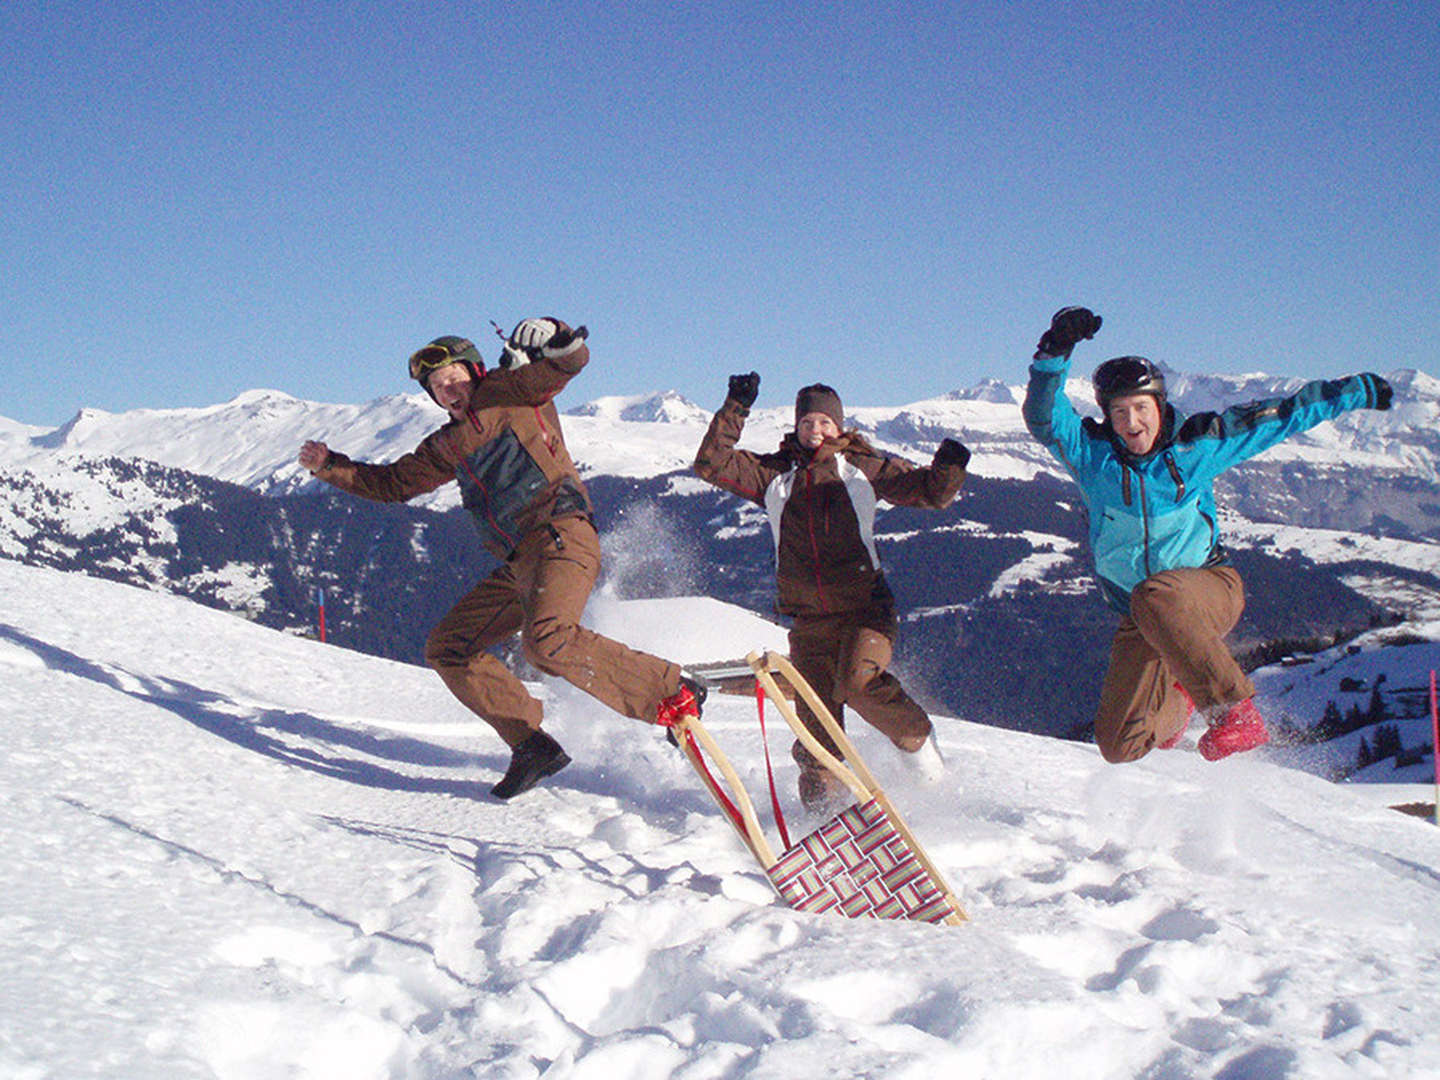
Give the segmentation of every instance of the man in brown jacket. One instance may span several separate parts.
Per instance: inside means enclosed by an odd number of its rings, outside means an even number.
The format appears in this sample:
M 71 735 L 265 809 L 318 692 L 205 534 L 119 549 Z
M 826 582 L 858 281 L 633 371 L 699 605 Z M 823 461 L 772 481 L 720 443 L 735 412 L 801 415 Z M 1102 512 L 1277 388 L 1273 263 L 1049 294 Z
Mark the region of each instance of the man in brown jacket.
M 963 482 L 970 452 L 957 440 L 944 439 L 928 468 L 879 453 L 856 431 L 844 432 L 843 406 L 836 391 L 820 383 L 800 389 L 795 404 L 795 426 L 774 453 L 758 454 L 736 448 L 759 388 L 759 374 L 732 375 L 726 402 L 713 418 L 693 466 L 704 480 L 767 508 L 776 552 L 778 611 L 794 618 L 789 635 L 791 660 L 842 724 L 845 703 L 907 753 L 932 756 L 931 720 L 888 670 L 898 624 L 894 603 L 875 550 L 872 527 L 878 498 L 898 505 L 939 509 L 951 504 Z M 825 809 L 840 792 L 834 779 L 798 741 L 791 752 L 800 766 L 799 793 L 811 810 Z M 798 712 L 808 728 L 833 752 L 836 748 L 801 702 Z M 938 755 L 929 764 L 938 773 Z
M 542 705 L 488 649 L 519 632 L 525 657 L 542 672 L 561 677 L 625 716 L 660 723 L 699 713 L 705 689 L 668 661 L 630 649 L 578 625 L 600 570 L 601 555 L 588 494 L 565 445 L 553 399 L 589 360 L 585 330 L 545 317 L 522 320 L 505 344 L 498 369 L 487 371 L 473 342 L 456 336 L 439 337 L 412 355 L 409 372 L 452 418 L 413 451 L 388 464 L 357 463 L 320 442 L 305 442 L 298 460 L 318 478 L 352 494 L 382 502 L 406 501 L 455 480 L 486 547 L 503 564 L 457 603 L 430 633 L 424 656 L 459 701 L 491 725 L 512 750 L 510 766 L 491 794 L 508 800 L 564 767 L 571 759 L 542 727 Z

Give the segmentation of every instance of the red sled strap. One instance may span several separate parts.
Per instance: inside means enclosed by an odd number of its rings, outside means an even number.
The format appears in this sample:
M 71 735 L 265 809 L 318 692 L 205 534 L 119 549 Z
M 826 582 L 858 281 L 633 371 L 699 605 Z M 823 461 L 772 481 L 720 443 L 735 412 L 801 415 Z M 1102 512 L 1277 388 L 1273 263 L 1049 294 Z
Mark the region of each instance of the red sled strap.
M 708 786 L 737 829 L 744 833 L 744 819 L 739 809 L 727 795 L 723 787 L 718 783 L 708 767 L 702 751 L 691 732 L 687 730 L 682 733 L 687 746 L 692 753 L 694 761 L 702 771 Z
M 783 849 L 787 850 L 792 846 L 778 796 L 765 726 L 765 690 L 757 677 L 755 681 L 757 708 L 772 806 Z

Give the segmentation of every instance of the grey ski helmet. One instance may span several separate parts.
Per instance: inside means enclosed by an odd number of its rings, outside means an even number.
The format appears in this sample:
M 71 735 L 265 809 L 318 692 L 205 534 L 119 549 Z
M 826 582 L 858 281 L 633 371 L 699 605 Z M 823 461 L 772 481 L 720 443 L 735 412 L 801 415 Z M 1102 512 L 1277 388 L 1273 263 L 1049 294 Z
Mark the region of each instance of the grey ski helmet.
M 1102 411 L 1108 412 L 1109 403 L 1113 398 L 1139 394 L 1148 394 L 1154 396 L 1160 405 L 1164 405 L 1166 398 L 1166 385 L 1164 376 L 1158 367 L 1145 357 L 1137 356 L 1122 356 L 1105 361 L 1093 372 L 1092 381 L 1096 401 Z

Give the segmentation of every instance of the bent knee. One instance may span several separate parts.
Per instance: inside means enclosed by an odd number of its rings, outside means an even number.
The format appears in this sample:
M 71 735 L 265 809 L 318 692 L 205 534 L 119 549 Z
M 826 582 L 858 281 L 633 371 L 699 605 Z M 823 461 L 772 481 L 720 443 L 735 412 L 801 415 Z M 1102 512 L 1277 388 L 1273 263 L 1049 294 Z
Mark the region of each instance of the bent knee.
M 1189 618 L 1197 614 L 1195 598 L 1182 582 L 1168 573 L 1162 572 L 1143 581 L 1132 591 L 1130 599 L 1130 615 L 1137 623 L 1143 625 L 1150 623 Z
M 884 681 L 886 673 L 885 669 L 877 664 L 867 661 L 855 665 L 841 672 L 834 685 L 834 692 L 837 700 L 844 702 L 880 689 Z
M 1152 747 L 1147 744 L 1114 744 L 1100 743 L 1098 745 L 1103 759 L 1109 764 L 1121 764 L 1135 761 L 1145 756 Z
M 446 635 L 433 631 L 427 638 L 424 650 L 424 661 L 432 669 L 452 668 L 465 666 L 470 656 L 458 648 L 455 642 Z
M 555 674 L 554 670 L 577 639 L 579 627 L 573 623 L 553 621 L 530 625 L 522 636 L 522 652 L 526 660 L 534 666 L 547 674 Z
M 1144 716 L 1136 716 L 1129 719 L 1115 733 L 1096 732 L 1096 744 L 1103 758 L 1107 763 L 1116 764 L 1131 762 L 1144 757 L 1154 746 L 1155 738 L 1149 718 Z

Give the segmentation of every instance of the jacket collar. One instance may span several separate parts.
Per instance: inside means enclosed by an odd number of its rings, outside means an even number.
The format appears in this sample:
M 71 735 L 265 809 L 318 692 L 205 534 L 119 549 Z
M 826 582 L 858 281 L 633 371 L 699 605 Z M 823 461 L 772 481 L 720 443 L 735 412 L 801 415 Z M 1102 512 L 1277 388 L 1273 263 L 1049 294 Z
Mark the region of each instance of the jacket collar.
M 812 450 L 802 445 L 794 432 L 787 432 L 781 441 L 780 452 L 788 457 L 796 467 L 805 468 L 825 461 L 842 454 L 852 446 L 852 433 L 843 433 L 837 438 L 826 439 L 820 446 Z

